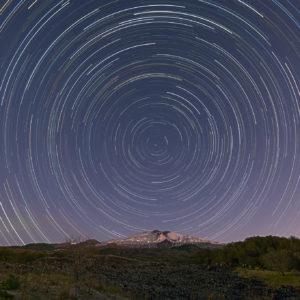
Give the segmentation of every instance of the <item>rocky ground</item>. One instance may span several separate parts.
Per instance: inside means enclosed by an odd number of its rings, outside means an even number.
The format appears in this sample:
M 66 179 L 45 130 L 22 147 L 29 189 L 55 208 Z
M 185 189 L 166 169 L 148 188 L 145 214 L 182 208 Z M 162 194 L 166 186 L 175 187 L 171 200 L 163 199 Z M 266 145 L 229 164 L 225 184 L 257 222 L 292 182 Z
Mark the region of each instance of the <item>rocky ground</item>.
M 208 270 L 198 265 L 194 264 L 150 263 L 138 263 L 134 262 L 123 265 L 117 262 L 115 264 L 111 263 L 102 264 L 99 260 L 99 265 L 93 267 L 95 273 L 98 272 L 106 280 L 119 283 L 123 290 L 127 290 L 142 298 L 157 299 L 248 299 L 268 297 L 274 299 L 282 299 L 290 297 L 296 297 L 296 291 L 291 288 L 283 288 L 279 290 L 272 290 L 256 280 L 252 280 L 240 278 L 231 270 L 224 267 Z

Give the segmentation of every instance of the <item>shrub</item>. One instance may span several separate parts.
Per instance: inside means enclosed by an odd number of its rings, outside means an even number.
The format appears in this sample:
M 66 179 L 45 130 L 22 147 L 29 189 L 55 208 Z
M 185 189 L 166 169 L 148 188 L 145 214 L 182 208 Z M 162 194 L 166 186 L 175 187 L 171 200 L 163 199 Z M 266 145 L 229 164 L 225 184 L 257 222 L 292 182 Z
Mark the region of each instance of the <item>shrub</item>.
M 0 299 L 12 299 L 15 297 L 13 296 L 8 293 L 7 292 L 7 291 L 0 289 Z
M 10 274 L 6 280 L 2 283 L 3 288 L 7 290 L 16 290 L 20 288 L 21 284 L 20 280 L 19 279 L 19 278 L 12 274 Z
M 287 238 L 272 236 L 268 236 L 266 237 L 252 237 L 248 238 L 243 242 L 239 242 L 228 244 L 220 249 L 200 249 L 196 258 L 199 263 L 211 265 L 216 264 L 226 264 L 233 267 L 242 266 L 250 268 L 265 268 L 278 271 L 282 273 L 291 269 L 300 270 L 300 240 L 295 237 Z
M 284 272 L 289 271 L 292 269 L 293 265 L 293 259 L 291 253 L 285 250 L 279 250 L 275 251 L 269 252 L 263 256 L 263 260 L 265 267 L 272 270 L 277 271 L 284 275 Z

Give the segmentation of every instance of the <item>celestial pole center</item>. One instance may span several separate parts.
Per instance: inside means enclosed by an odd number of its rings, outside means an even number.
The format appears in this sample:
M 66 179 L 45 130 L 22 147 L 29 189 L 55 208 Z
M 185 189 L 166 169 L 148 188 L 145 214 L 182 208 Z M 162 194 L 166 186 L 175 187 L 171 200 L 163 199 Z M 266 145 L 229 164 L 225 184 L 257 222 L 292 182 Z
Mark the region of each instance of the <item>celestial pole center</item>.
M 300 7 L 297 0 L 252 1 L 191 0 L 187 1 L 162 0 L 146 1 L 47 0 L 27 1 L 9 0 L 0 4 L 0 245 L 24 244 L 31 242 L 58 242 L 74 237 L 88 237 L 105 240 L 155 229 L 168 230 L 223 242 L 233 241 L 253 235 L 300 235 L 300 124 Z

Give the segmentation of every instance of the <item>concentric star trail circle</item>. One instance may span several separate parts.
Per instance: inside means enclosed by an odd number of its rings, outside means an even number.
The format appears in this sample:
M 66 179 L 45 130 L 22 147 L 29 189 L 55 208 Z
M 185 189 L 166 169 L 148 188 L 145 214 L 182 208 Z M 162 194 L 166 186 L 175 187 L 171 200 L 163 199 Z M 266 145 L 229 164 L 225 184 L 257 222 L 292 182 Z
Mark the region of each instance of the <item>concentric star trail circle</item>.
M 1 59 L 0 78 L 0 163 L 0 244 L 18 244 L 42 241 L 59 241 L 75 236 L 94 237 L 100 240 L 158 228 L 224 241 L 239 239 L 249 235 L 299 235 L 300 222 L 299 213 L 300 144 L 299 138 L 300 92 L 299 76 L 300 64 L 299 46 L 300 8 L 297 1 L 212 1 L 110 1 L 20 1 L 8 0 L 0 5 L 0 55 Z

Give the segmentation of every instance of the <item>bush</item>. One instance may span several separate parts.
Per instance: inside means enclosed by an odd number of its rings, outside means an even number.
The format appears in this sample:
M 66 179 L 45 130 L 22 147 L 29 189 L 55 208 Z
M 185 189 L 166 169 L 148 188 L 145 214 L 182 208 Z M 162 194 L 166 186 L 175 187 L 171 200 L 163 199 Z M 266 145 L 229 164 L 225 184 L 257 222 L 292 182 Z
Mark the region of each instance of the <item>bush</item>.
M 273 236 L 269 236 L 265 237 L 252 237 L 248 238 L 243 242 L 239 242 L 228 244 L 220 249 L 201 249 L 198 253 L 196 258 L 198 263 L 210 265 L 219 264 L 225 264 L 234 267 L 261 268 L 265 268 L 278 271 L 282 273 L 291 269 L 300 270 L 300 240 L 295 237 L 288 238 L 284 238 Z
M 263 256 L 263 260 L 264 264 L 265 267 L 271 270 L 277 271 L 284 275 L 284 272 L 290 271 L 292 269 L 293 265 L 293 259 L 292 254 L 285 250 L 276 250 L 278 251 L 273 251 L 269 252 Z
M 7 292 L 7 291 L 0 289 L 0 299 L 12 299 L 15 297 L 13 296 L 8 293 Z
M 20 288 L 21 287 L 21 283 L 18 277 L 17 277 L 12 274 L 10 274 L 6 280 L 2 283 L 3 288 L 7 290 L 16 290 Z

